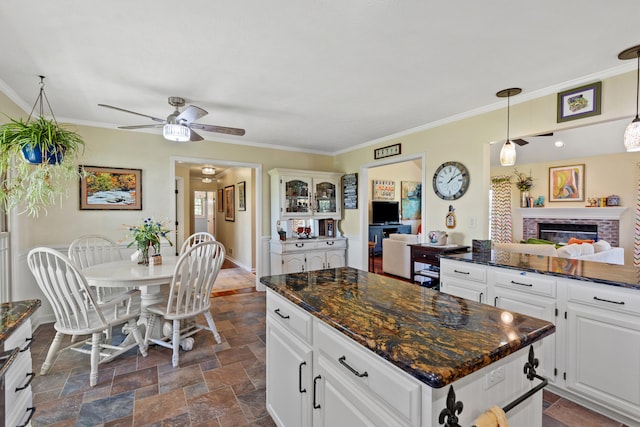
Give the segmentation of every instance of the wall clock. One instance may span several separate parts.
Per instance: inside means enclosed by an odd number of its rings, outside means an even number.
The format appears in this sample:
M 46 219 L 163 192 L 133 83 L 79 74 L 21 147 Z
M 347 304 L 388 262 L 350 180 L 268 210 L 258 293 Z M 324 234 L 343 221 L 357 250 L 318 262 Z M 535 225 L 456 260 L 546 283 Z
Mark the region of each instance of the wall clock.
M 433 180 L 433 188 L 437 196 L 444 200 L 456 200 L 463 196 L 467 191 L 469 184 L 469 174 L 467 168 L 462 164 L 458 162 L 445 162 L 439 166 L 434 175 Z

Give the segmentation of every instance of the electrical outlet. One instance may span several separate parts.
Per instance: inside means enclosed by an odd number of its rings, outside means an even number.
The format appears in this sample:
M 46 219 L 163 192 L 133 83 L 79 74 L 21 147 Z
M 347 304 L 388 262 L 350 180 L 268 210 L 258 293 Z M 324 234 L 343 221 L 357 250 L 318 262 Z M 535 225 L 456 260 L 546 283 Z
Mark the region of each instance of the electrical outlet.
M 505 369 L 503 365 L 491 371 L 485 375 L 485 390 L 490 388 L 501 382 L 505 380 Z

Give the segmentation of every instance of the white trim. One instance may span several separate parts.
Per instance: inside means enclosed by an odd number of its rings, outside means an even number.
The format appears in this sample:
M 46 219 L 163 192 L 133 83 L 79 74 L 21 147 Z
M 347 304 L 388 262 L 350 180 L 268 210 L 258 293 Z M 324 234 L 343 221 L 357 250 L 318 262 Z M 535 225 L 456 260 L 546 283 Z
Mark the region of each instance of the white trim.
M 626 209 L 626 207 L 588 207 L 572 208 L 517 208 L 522 218 L 560 218 L 583 219 L 612 219 L 619 220 Z

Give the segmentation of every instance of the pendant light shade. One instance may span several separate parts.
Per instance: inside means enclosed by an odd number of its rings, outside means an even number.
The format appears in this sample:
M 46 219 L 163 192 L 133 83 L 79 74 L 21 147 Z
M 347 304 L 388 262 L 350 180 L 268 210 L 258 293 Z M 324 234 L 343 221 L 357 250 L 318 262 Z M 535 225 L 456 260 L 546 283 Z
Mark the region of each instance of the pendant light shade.
M 502 98 L 507 97 L 507 136 L 506 141 L 503 146 L 500 153 L 500 162 L 501 166 L 513 166 L 516 162 L 516 153 L 515 144 L 510 139 L 510 135 L 509 131 L 510 125 L 510 97 L 518 94 L 522 92 L 522 89 L 518 88 L 507 88 L 496 93 L 496 96 Z
M 174 141 L 181 142 L 189 141 L 191 136 L 189 127 L 179 124 L 166 123 L 163 127 L 163 134 L 164 138 L 170 140 Z
M 500 152 L 500 162 L 501 166 L 511 166 L 515 165 L 516 161 L 516 153 L 515 144 L 508 139 L 504 144 Z
M 640 89 L 640 45 L 622 51 L 617 57 L 622 60 L 637 59 L 636 97 L 636 115 L 634 119 L 627 127 L 624 134 L 624 144 L 627 152 L 631 152 L 640 151 L 640 124 L 639 111 Z

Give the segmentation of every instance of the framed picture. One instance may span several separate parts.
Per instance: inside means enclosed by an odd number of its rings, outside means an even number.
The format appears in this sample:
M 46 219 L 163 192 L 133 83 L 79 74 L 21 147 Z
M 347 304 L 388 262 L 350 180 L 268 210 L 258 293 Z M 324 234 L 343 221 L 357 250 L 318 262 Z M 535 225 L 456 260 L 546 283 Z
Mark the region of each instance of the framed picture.
M 558 93 L 557 123 L 578 119 L 602 114 L 601 113 L 601 82 L 597 82 Z
M 377 201 L 383 201 L 388 200 L 392 201 L 395 200 L 395 181 L 375 180 L 373 182 L 373 195 L 372 200 Z
M 237 183 L 238 187 L 238 198 L 239 196 L 238 205 L 238 210 L 241 211 L 246 211 L 246 192 L 245 194 L 246 187 L 246 183 L 247 182 L 244 181 Z
M 579 164 L 577 165 L 549 167 L 549 202 L 566 201 L 584 201 L 584 184 L 585 164 Z
M 225 221 L 235 221 L 235 199 L 234 188 L 236 188 L 232 185 L 224 188 L 224 203 Z
M 218 189 L 217 192 L 217 211 L 220 212 L 224 212 L 224 190 L 222 189 Z
M 80 210 L 142 210 L 142 169 L 130 169 L 94 166 L 84 166 L 84 175 L 80 180 L 79 186 L 80 194 Z
M 421 182 L 401 181 L 401 204 L 402 220 L 417 220 L 421 219 Z
M 374 150 L 374 159 L 379 159 L 392 156 L 399 155 L 401 154 L 401 143 L 396 144 L 380 148 Z

